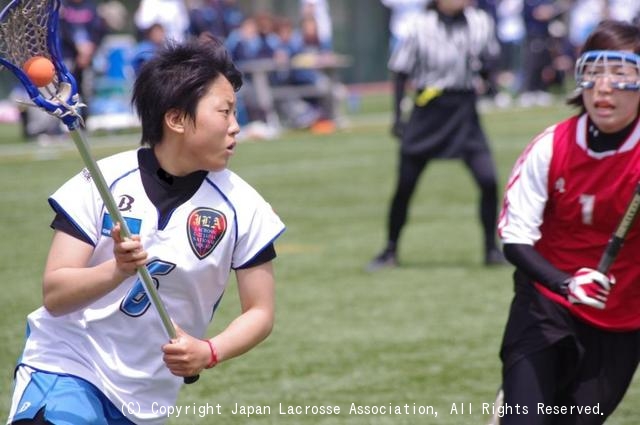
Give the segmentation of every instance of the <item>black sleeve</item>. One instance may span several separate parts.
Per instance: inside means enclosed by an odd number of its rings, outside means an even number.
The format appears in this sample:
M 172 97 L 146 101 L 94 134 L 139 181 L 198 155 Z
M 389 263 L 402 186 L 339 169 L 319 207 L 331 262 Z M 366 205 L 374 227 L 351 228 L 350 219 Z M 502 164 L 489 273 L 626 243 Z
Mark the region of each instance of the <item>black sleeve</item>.
M 554 292 L 565 295 L 566 281 L 572 276 L 558 269 L 536 251 L 531 245 L 523 244 L 504 244 L 503 249 L 505 257 L 521 271 L 532 279 L 544 285 Z
M 402 113 L 401 106 L 402 99 L 404 98 L 406 86 L 409 76 L 405 73 L 399 72 L 394 74 L 394 122 L 399 122 L 401 118 Z
M 273 243 L 271 243 L 268 245 L 250 261 L 238 268 L 239 269 L 245 269 L 257 266 L 271 261 L 276 258 L 276 252 Z
M 61 231 L 70 235 L 91 245 L 93 245 L 92 241 L 87 239 L 87 237 L 81 232 L 78 229 L 73 223 L 71 223 L 65 215 L 60 213 L 56 213 L 56 215 L 50 225 L 50 227 L 56 230 Z

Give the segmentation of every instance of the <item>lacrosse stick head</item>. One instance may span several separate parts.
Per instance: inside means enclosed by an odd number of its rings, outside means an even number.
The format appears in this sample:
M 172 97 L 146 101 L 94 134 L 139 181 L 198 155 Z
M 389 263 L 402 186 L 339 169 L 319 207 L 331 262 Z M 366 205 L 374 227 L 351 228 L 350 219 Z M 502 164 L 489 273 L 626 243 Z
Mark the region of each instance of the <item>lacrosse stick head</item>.
M 85 106 L 81 103 L 75 80 L 63 62 L 59 47 L 58 34 L 58 16 L 60 5 L 60 0 L 12 0 L 0 13 L 0 69 L 5 68 L 15 75 L 26 91 L 34 105 L 59 118 L 70 129 L 74 129 L 83 123 L 79 109 Z M 29 78 L 22 68 L 25 63 L 34 56 L 43 56 L 50 60 L 55 68 L 55 75 L 52 82 L 43 87 L 37 87 Z
M 634 53 L 622 51 L 600 50 L 593 51 L 588 51 L 581 55 L 576 62 L 575 73 L 575 81 L 579 89 L 590 89 L 594 87 L 597 80 L 603 78 L 607 78 L 609 84 L 612 89 L 632 91 L 640 91 L 640 56 Z

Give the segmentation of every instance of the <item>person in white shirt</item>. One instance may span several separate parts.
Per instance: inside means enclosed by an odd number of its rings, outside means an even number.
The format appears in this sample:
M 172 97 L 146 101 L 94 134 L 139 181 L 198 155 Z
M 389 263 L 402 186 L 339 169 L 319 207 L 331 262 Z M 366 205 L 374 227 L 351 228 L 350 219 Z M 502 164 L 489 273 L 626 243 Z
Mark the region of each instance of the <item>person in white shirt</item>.
M 159 407 L 174 405 L 183 381 L 253 348 L 270 334 L 274 320 L 275 281 L 272 262 L 276 256 L 274 241 L 286 228 L 270 206 L 246 181 L 227 168 L 240 128 L 235 117 L 236 92 L 242 84 L 242 76 L 217 38 L 166 45 L 142 66 L 134 85 L 132 101 L 139 115 L 142 127 L 141 148 L 105 158 L 98 163 L 125 221 L 134 235 L 130 240 L 120 237 L 120 223 L 113 223 L 86 169 L 67 181 L 48 200 L 56 215 L 51 226 L 55 229 L 43 277 L 43 306 L 29 314 L 26 344 L 17 368 L 9 423 L 62 424 L 162 424 L 166 420 Z M 223 330 L 212 338 L 204 337 L 226 290 L 231 272 L 235 271 L 242 312 Z M 147 267 L 176 329 L 176 338 L 170 339 L 136 272 L 138 267 Z

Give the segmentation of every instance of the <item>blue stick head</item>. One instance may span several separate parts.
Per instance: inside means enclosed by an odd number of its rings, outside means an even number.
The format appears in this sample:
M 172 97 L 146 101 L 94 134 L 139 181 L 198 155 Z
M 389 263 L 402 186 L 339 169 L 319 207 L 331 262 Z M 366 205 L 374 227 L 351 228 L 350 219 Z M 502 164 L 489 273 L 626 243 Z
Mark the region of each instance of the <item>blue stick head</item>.
M 80 100 L 76 82 L 62 60 L 59 47 L 58 32 L 58 16 L 60 5 L 60 0 L 12 0 L 0 13 L 0 69 L 5 68 L 13 73 L 25 89 L 34 105 L 59 118 L 71 129 L 78 127 L 82 122 L 78 109 L 84 106 Z M 55 76 L 51 83 L 43 87 L 38 87 L 31 81 L 22 68 L 25 63 L 34 56 L 43 56 L 51 60 L 55 68 Z

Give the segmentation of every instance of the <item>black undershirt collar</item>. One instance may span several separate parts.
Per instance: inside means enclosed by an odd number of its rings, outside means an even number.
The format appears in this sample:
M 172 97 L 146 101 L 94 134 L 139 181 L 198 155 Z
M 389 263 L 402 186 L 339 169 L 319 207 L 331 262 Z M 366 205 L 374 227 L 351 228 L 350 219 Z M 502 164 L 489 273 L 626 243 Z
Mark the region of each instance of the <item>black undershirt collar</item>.
M 590 150 L 598 153 L 617 150 L 623 144 L 634 129 L 638 121 L 636 119 L 631 123 L 620 131 L 612 133 L 605 133 L 599 130 L 589 117 L 588 119 L 587 126 L 587 145 Z
M 168 222 L 173 211 L 192 197 L 201 186 L 208 173 L 207 171 L 197 171 L 185 176 L 174 176 L 166 172 L 159 164 L 152 149 L 148 148 L 143 148 L 138 151 L 138 158 L 143 186 L 148 197 L 156 207 L 158 212 L 158 229 L 163 229 Z M 247 268 L 256 266 L 273 260 L 276 256 L 275 247 L 270 243 L 251 260 L 238 268 Z
M 173 211 L 193 196 L 201 186 L 208 172 L 203 170 L 194 172 L 185 176 L 174 176 L 165 171 L 158 162 L 152 149 L 148 148 L 141 148 L 138 152 L 138 158 L 142 182 L 145 192 L 158 211 L 158 229 L 162 229 L 166 226 Z

